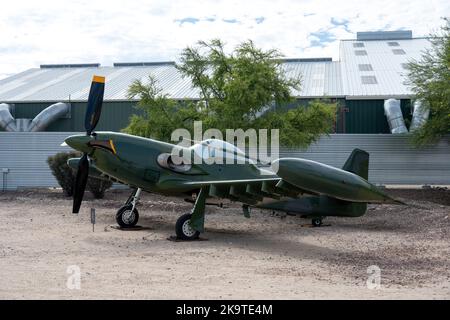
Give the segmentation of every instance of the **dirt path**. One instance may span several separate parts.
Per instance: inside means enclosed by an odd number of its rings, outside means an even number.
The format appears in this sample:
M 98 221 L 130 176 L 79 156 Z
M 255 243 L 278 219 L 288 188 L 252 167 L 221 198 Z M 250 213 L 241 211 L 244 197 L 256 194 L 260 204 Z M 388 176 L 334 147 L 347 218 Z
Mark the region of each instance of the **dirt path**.
M 71 201 L 56 191 L 29 191 L 0 194 L 0 291 L 0 298 L 84 298 L 131 299 L 142 298 L 245 299 L 250 298 L 269 299 L 360 298 L 417 299 L 450 298 L 450 192 L 444 190 L 390 191 L 412 205 L 407 207 L 388 205 L 372 206 L 363 218 L 331 218 L 324 220 L 332 226 L 320 228 L 300 227 L 308 221 L 295 217 L 282 218 L 257 210 L 253 210 L 251 219 L 244 218 L 236 205 L 225 209 L 209 208 L 206 220 L 207 231 L 203 236 L 207 241 L 183 242 L 168 241 L 167 237 L 173 234 L 174 223 L 180 214 L 189 211 L 191 205 L 177 199 L 145 195 L 139 207 L 143 229 L 138 231 L 121 231 L 109 227 L 115 224 L 114 213 L 128 195 L 122 191 L 108 192 L 106 200 L 93 200 L 88 197 L 79 216 L 71 215 Z M 374 265 L 381 269 L 381 288 L 369 290 L 366 283 L 369 276 L 367 268 Z M 75 275 L 78 267 L 81 273 L 80 290 L 67 288 L 68 277 Z M 88 210 L 91 206 L 97 208 L 97 222 L 94 233 L 89 221 Z

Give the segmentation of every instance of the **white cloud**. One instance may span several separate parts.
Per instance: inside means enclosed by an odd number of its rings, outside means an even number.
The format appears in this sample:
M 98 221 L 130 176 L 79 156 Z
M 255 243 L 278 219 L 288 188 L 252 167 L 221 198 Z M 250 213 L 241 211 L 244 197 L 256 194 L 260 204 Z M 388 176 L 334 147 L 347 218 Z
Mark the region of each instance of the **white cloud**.
M 450 15 L 450 3 L 445 0 L 433 0 L 425 2 L 421 0 L 380 1 L 362 0 L 338 1 L 321 0 L 240 1 L 218 0 L 182 1 L 149 0 L 107 1 L 85 0 L 61 1 L 50 0 L 30 1 L 16 0 L 3 3 L 0 19 L 0 78 L 46 63 L 60 63 L 99 62 L 103 65 L 110 65 L 116 61 L 139 61 L 176 60 L 181 50 L 201 39 L 221 38 L 232 47 L 245 39 L 253 39 L 258 46 L 265 48 L 278 48 L 288 57 L 319 57 L 329 56 L 338 59 L 339 39 L 354 38 L 357 31 L 412 29 L 414 36 L 423 36 L 442 25 L 441 17 Z M 179 23 L 184 18 L 199 19 L 194 23 Z M 317 34 L 328 35 L 326 43 Z M 235 24 L 224 20 L 237 20 Z M 257 22 L 264 16 L 262 23 Z

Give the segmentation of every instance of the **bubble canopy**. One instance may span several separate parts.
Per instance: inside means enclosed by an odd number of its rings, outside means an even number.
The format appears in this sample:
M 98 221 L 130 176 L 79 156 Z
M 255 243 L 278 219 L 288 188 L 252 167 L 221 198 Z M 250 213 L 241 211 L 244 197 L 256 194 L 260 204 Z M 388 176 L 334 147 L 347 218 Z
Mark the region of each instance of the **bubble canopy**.
M 235 161 L 244 162 L 255 164 L 255 162 L 247 157 L 243 151 L 234 145 L 228 142 L 222 140 L 216 139 L 207 139 L 193 145 L 189 149 L 193 150 L 195 154 L 204 159 L 209 159 L 214 158 L 218 159 L 222 158 L 226 163 L 226 159 L 231 159 Z

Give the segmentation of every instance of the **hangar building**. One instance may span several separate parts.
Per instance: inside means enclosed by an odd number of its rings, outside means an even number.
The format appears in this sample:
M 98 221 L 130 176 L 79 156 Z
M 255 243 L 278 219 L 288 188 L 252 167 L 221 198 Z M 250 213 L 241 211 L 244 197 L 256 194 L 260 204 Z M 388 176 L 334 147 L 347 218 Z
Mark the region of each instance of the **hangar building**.
M 303 80 L 301 91 L 292 92 L 293 97 L 306 102 L 311 99 L 324 98 L 338 101 L 339 107 L 335 133 L 390 133 L 383 106 L 385 99 L 393 98 L 401 100 L 401 108 L 405 119 L 411 119 L 411 100 L 413 94 L 405 83 L 405 64 L 410 60 L 419 58 L 422 50 L 430 45 L 426 38 L 412 38 L 412 31 L 392 31 L 388 32 L 358 32 L 357 39 L 340 41 L 340 59 L 333 62 L 331 58 L 295 59 L 285 59 L 283 67 L 288 76 L 301 76 Z M 0 104 L 7 104 L 13 119 L 24 119 L 17 122 L 17 131 L 25 131 L 30 121 L 46 108 L 55 103 L 62 102 L 68 105 L 67 109 L 45 127 L 45 131 L 73 132 L 84 131 L 83 122 L 90 83 L 93 74 L 106 76 L 105 103 L 97 130 L 107 130 L 118 131 L 127 126 L 130 115 L 137 111 L 133 106 L 137 103 L 127 97 L 128 86 L 136 79 L 144 79 L 149 75 L 155 76 L 164 93 L 177 100 L 198 99 L 198 93 L 191 85 L 189 79 L 180 77 L 174 62 L 140 62 L 138 63 L 115 63 L 111 66 L 102 66 L 98 64 L 80 64 L 42 65 L 38 68 L 30 69 L 0 81 Z M 0 126 L 0 131 L 6 130 Z

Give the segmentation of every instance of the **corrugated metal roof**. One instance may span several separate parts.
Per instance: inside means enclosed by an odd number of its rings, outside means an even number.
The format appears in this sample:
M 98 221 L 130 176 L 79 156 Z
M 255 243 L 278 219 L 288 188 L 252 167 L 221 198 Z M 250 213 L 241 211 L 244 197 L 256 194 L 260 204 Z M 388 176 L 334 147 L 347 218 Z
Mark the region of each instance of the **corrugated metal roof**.
M 164 93 L 175 99 L 195 99 L 199 97 L 197 89 L 193 88 L 189 79 L 182 77 L 173 64 L 137 65 L 131 66 L 127 64 L 113 67 L 82 67 L 76 68 L 70 67 L 31 69 L 9 78 L 0 80 L 0 102 L 48 101 L 83 101 L 87 99 L 91 79 L 94 74 L 106 77 L 107 83 L 105 91 L 105 100 L 128 100 L 127 91 L 131 83 L 137 79 L 145 80 L 150 75 L 156 78 Z M 337 62 L 325 61 L 316 62 L 312 61 L 289 61 L 282 64 L 287 76 L 291 78 L 302 77 L 302 90 L 291 93 L 295 96 L 310 97 L 319 97 L 331 95 L 338 95 L 341 91 L 340 80 L 340 70 Z
M 410 39 L 408 40 L 395 40 L 400 46 L 390 46 L 387 40 L 349 40 L 341 41 L 340 52 L 340 60 L 334 62 L 327 59 L 286 59 L 282 67 L 288 77 L 302 77 L 302 86 L 300 91 L 295 90 L 292 95 L 296 97 L 306 98 L 327 97 L 346 97 L 350 99 L 380 99 L 388 97 L 407 98 L 413 94 L 405 84 L 405 71 L 402 65 L 410 60 L 419 58 L 422 50 L 429 46 L 429 41 L 425 39 Z M 131 83 L 137 79 L 145 80 L 150 75 L 155 77 L 164 93 L 175 99 L 195 99 L 199 97 L 198 90 L 192 87 L 189 78 L 183 78 L 172 63 L 126 63 L 108 67 L 63 67 L 31 69 L 0 81 L 0 102 L 23 102 L 86 101 L 91 79 L 94 74 L 105 76 L 107 80 L 105 92 L 105 101 L 116 101 L 128 100 L 127 91 Z M 375 84 L 363 84 L 361 76 L 373 76 L 377 79 Z M 372 71 L 360 71 L 360 64 L 371 65 Z M 365 50 L 367 55 L 355 55 L 356 50 Z M 403 49 L 406 54 L 394 54 L 393 50 Z
M 85 101 L 88 96 L 90 83 L 94 74 L 106 77 L 107 82 L 105 90 L 105 100 L 128 100 L 127 95 L 128 88 L 134 80 L 138 79 L 145 80 L 149 75 L 153 75 L 157 80 L 164 93 L 176 99 L 190 98 L 194 98 L 198 97 L 196 90 L 192 88 L 189 80 L 181 77 L 173 65 L 168 65 L 109 67 L 52 68 L 31 69 L 22 73 L 6 79 L 0 80 L 0 101 L 5 102 L 46 101 Z
M 343 96 L 341 82 L 341 77 L 339 63 L 337 62 L 325 61 L 327 62 L 287 62 L 283 64 L 283 70 L 285 71 L 288 78 L 296 78 L 301 77 L 302 83 L 300 91 L 296 90 L 292 92 L 292 96 L 305 98 L 310 97 L 334 97 Z
M 406 79 L 406 71 L 402 65 L 413 59 L 419 59 L 422 51 L 430 45 L 428 39 L 411 39 L 407 40 L 394 40 L 400 45 L 394 47 L 389 45 L 387 40 L 372 41 L 362 41 L 356 40 L 346 41 L 342 41 L 340 47 L 340 61 L 343 89 L 346 97 L 350 98 L 376 98 L 397 97 L 399 98 L 412 96 L 412 92 L 405 83 Z M 355 54 L 356 49 L 353 43 L 363 43 L 364 47 L 358 47 L 358 49 L 364 49 L 368 55 L 361 56 Z M 375 76 L 376 80 L 376 84 L 363 84 L 361 76 Z M 359 71 L 359 64 L 371 64 L 372 71 Z M 393 50 L 401 49 L 405 51 L 404 55 L 395 54 Z

